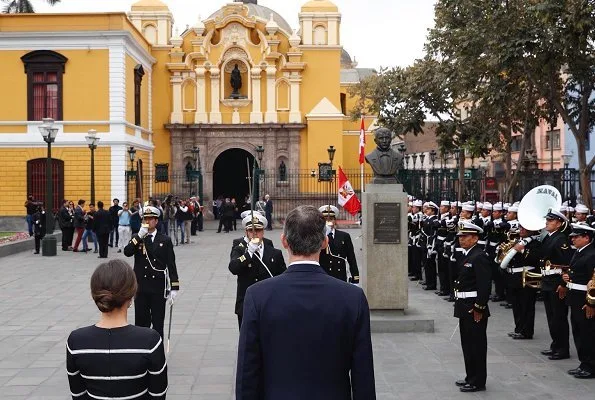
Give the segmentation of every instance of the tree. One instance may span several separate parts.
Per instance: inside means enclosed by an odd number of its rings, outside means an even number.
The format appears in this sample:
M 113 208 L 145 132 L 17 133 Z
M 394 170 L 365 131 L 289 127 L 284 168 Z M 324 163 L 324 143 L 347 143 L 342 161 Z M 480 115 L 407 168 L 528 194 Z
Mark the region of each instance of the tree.
M 5 5 L 3 9 L 3 13 L 35 13 L 33 5 L 30 0 L 1 0 Z M 60 0 L 44 0 L 52 6 L 60 2 Z

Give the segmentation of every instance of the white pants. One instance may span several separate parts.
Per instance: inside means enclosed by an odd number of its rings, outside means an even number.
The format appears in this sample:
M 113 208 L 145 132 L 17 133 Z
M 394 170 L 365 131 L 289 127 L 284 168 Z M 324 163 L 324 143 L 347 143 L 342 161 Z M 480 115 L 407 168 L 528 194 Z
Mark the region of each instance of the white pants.
M 123 250 L 126 245 L 128 245 L 129 242 L 131 238 L 131 227 L 129 226 L 118 226 L 119 242 L 119 249 Z

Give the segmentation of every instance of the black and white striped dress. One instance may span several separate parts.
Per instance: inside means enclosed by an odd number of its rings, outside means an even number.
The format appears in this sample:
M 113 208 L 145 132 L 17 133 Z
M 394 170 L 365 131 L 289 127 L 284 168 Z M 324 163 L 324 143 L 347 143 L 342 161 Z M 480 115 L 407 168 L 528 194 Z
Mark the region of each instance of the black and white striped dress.
M 100 328 L 93 325 L 72 331 L 67 341 L 67 370 L 72 398 L 78 400 L 84 399 L 117 400 L 142 399 L 165 399 L 168 385 L 167 376 L 167 369 L 163 343 L 160 336 L 155 330 L 131 325 L 110 329 Z

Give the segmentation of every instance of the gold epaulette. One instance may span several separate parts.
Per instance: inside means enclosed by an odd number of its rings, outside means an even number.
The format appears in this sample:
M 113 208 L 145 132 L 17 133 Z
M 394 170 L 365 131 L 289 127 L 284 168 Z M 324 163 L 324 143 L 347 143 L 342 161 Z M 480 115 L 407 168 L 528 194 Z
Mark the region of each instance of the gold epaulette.
M 355 280 L 359 280 L 359 276 L 353 276 L 354 281 Z
M 244 245 L 241 241 L 239 244 L 240 247 L 244 247 Z
M 246 258 L 243 254 L 240 258 L 239 256 L 239 259 L 242 263 L 246 261 Z
M 171 282 L 171 286 L 174 287 L 178 287 L 180 286 L 179 282 Z
M 138 240 L 137 242 L 136 238 L 132 238 L 131 241 L 135 246 L 138 244 Z

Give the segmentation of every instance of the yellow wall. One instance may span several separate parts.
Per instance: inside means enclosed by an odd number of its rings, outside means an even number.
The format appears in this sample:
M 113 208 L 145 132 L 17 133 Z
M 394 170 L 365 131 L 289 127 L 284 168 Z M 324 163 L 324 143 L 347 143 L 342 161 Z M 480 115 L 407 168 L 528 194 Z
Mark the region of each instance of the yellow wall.
M 301 97 L 300 108 L 305 115 L 310 112 L 320 101 L 323 97 L 327 97 L 337 109 L 341 110 L 340 99 L 340 50 L 305 50 L 302 60 L 307 64 L 303 74 L 301 89 Z
M 0 207 L 0 216 L 25 215 L 25 210 L 23 206 L 27 193 L 27 161 L 39 158 L 45 158 L 47 154 L 47 148 L 24 148 L 18 149 L 0 148 L 0 174 L 2 178 L 2 207 Z M 64 161 L 64 195 L 66 199 L 77 200 L 81 198 L 90 201 L 90 150 L 86 147 L 75 147 L 63 148 L 57 147 L 52 149 L 52 157 Z M 102 200 L 106 205 L 111 203 L 111 151 L 109 147 L 98 147 L 95 153 L 95 185 L 96 201 Z
M 169 49 L 163 50 L 154 50 L 152 55 L 157 59 L 157 63 L 153 67 L 152 81 L 153 95 L 153 107 L 152 111 L 153 125 L 153 142 L 155 146 L 154 155 L 154 163 L 169 163 L 171 168 L 170 133 L 164 126 L 169 123 L 169 120 L 172 109 L 172 92 L 170 82 L 170 74 L 165 65 L 169 60 Z
M 20 58 L 29 51 L 0 51 L 0 63 L 3 72 L 0 75 L 0 86 L 4 94 L 10 94 L 10 96 L 4 95 L 0 96 L 0 120 L 7 121 L 27 121 L 27 76 L 24 71 L 24 65 Z

